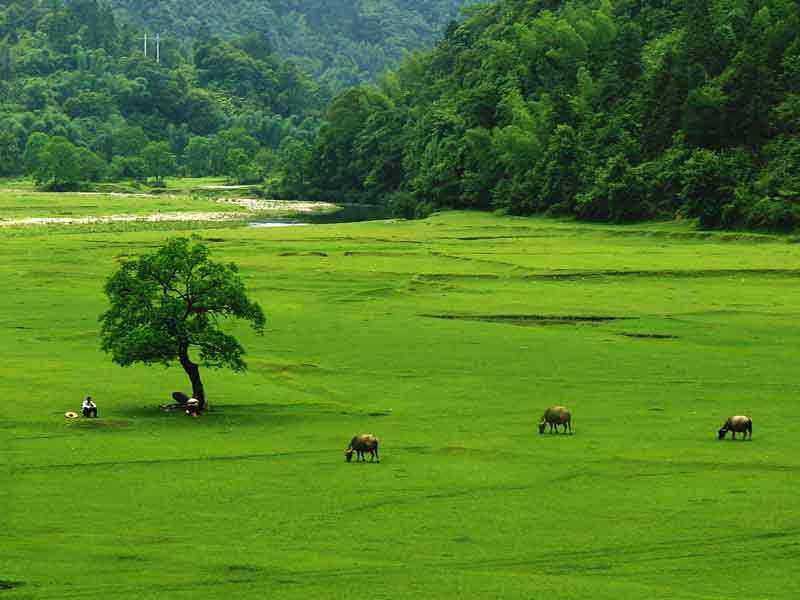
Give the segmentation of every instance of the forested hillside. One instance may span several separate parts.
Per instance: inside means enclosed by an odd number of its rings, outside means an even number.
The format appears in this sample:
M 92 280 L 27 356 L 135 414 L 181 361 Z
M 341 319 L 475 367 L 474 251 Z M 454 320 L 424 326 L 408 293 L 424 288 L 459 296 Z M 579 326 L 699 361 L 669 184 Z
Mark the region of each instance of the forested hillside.
M 396 65 L 404 49 L 429 48 L 438 40 L 448 23 L 457 16 L 462 8 L 475 0 L 228 0 L 221 2 L 210 0 L 108 0 L 115 11 L 125 21 L 186 43 L 206 30 L 228 37 L 257 32 L 267 37 L 280 55 L 291 59 L 315 79 L 337 89 L 372 80 L 387 67 Z
M 450 27 L 444 40 L 432 51 L 412 55 L 378 85 L 347 90 L 332 100 L 325 125 L 309 159 L 307 193 L 389 200 L 399 213 L 420 215 L 439 207 L 503 209 L 515 214 L 549 213 L 602 221 L 625 222 L 665 216 L 696 217 L 704 227 L 791 230 L 800 225 L 800 4 L 793 0 L 572 0 L 501 0 L 476 10 L 464 24 Z
M 296 146 L 313 141 L 329 93 L 273 52 L 268 39 L 256 33 L 223 41 L 207 34 L 195 40 L 186 59 L 169 40 L 160 45 L 158 63 L 152 43 L 145 57 L 140 30 L 118 24 L 109 8 L 92 0 L 18 0 L 0 5 L 0 175 L 30 174 L 41 184 L 57 188 L 77 185 L 78 181 L 150 177 L 156 180 L 177 170 L 194 175 L 224 174 L 241 181 L 262 181 L 264 173 L 282 161 L 294 165 Z

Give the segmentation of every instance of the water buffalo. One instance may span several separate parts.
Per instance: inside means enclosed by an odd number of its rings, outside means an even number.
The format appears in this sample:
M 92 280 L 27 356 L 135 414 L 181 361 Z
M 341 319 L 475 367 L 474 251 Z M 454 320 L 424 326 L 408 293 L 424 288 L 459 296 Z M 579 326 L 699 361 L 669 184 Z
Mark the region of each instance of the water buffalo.
M 572 435 L 571 424 L 571 415 L 570 410 L 562 406 L 554 406 L 547 409 L 538 422 L 539 433 L 543 434 L 547 423 L 550 427 L 550 434 L 555 428 L 555 432 L 558 433 L 558 425 L 564 425 L 564 434 L 568 430 Z
M 352 438 L 351 442 L 345 452 L 346 461 L 350 462 L 354 453 L 356 453 L 358 459 L 365 461 L 365 452 L 371 454 L 371 462 L 377 459 L 377 462 L 380 462 L 378 451 L 379 439 L 372 434 L 367 433 L 363 433 Z
M 732 431 L 732 439 L 735 439 L 736 433 L 739 432 L 743 432 L 743 440 L 747 438 L 748 432 L 752 441 L 752 418 L 748 416 L 737 415 L 735 416 L 730 416 L 726 421 L 723 426 L 718 432 L 718 439 L 720 440 L 724 439 L 728 431 Z

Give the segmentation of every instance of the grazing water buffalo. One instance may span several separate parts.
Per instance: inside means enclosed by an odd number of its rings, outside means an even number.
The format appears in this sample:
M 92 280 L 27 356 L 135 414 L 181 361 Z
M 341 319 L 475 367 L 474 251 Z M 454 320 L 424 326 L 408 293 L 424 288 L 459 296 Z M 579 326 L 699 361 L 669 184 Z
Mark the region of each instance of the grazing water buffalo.
M 365 452 L 371 454 L 371 462 L 377 459 L 377 462 L 380 462 L 378 451 L 379 439 L 372 434 L 367 433 L 363 433 L 352 438 L 351 442 L 345 452 L 346 461 L 350 462 L 354 453 L 356 453 L 358 459 L 365 461 Z
M 732 431 L 732 439 L 735 439 L 736 433 L 739 432 L 743 432 L 743 440 L 748 438 L 747 437 L 748 432 L 752 441 L 752 418 L 748 416 L 735 415 L 728 418 L 718 433 L 718 439 L 720 440 L 724 439 L 728 431 Z
M 569 429 L 570 434 L 572 433 L 571 426 L 571 414 L 568 408 L 560 406 L 554 406 L 547 409 L 538 422 L 539 433 L 543 434 L 547 423 L 550 427 L 551 434 L 555 428 L 555 432 L 558 433 L 558 425 L 564 425 L 564 434 Z

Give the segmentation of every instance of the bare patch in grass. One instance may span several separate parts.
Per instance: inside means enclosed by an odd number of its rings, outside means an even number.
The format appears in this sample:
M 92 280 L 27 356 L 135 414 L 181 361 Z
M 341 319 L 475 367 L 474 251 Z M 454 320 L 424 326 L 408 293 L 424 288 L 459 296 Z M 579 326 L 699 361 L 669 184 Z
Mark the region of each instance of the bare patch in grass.
M 486 279 L 495 280 L 500 278 L 500 275 L 487 273 L 423 273 L 418 275 L 414 278 L 420 281 L 452 281 L 461 280 L 479 280 Z
M 384 257 L 394 257 L 405 256 L 420 257 L 425 255 L 418 252 L 396 251 L 346 251 L 342 254 L 345 256 L 361 256 Z
M 508 324 L 522 326 L 574 325 L 585 323 L 590 324 L 599 324 L 619 320 L 628 320 L 636 318 L 634 317 L 599 315 L 549 315 L 527 314 L 487 314 L 483 315 L 455 314 L 421 314 L 422 317 L 447 320 L 461 320 Z
M 236 564 L 227 566 L 227 571 L 232 572 L 238 572 L 257 573 L 265 571 L 263 568 L 258 566 L 252 565 L 243 565 Z
M 143 562 L 146 560 L 138 555 L 126 554 L 120 554 L 113 557 L 118 561 L 131 562 Z
M 654 339 L 665 340 L 678 339 L 678 336 L 674 335 L 666 334 L 643 333 L 622 332 L 618 334 L 625 337 L 647 339 Z
M 283 252 L 278 255 L 282 257 L 299 256 L 309 256 L 326 257 L 329 255 L 325 252 L 317 251 L 309 251 L 305 252 L 295 251 L 286 251 L 288 252 Z
M 529 280 L 580 280 L 610 278 L 712 278 L 738 276 L 768 276 L 795 277 L 800 275 L 800 269 L 773 269 L 755 268 L 753 269 L 707 269 L 665 270 L 613 270 L 543 273 L 526 275 L 522 279 Z
M 404 293 L 394 287 L 382 287 L 380 288 L 368 289 L 352 293 L 346 296 L 337 298 L 336 302 L 359 302 L 374 298 L 384 298 Z

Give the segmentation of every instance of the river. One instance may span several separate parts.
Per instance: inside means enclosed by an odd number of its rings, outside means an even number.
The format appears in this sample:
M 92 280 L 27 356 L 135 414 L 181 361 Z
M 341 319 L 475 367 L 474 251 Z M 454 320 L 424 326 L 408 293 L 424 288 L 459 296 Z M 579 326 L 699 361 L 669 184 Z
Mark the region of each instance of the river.
M 248 226 L 255 227 L 276 227 L 297 226 L 313 224 L 326 224 L 356 222 L 387 219 L 392 217 L 387 207 L 379 205 L 372 205 L 345 203 L 336 205 L 341 209 L 327 213 L 317 213 L 297 215 L 289 217 L 269 218 L 262 221 L 252 221 Z

